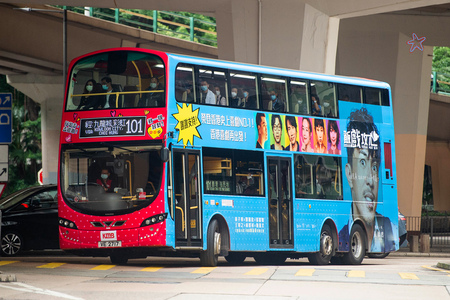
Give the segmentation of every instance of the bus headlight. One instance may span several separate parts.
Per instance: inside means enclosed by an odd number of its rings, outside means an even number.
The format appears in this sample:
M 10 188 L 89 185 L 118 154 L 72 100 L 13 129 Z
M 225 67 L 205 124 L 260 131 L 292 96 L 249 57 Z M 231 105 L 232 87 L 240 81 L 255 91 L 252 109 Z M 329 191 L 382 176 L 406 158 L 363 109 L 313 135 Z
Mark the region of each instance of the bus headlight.
M 63 218 L 59 218 L 59 224 L 60 226 L 72 229 L 77 229 L 77 227 L 75 223 L 69 220 Z
M 146 219 L 141 223 L 141 227 L 143 227 L 151 225 L 162 222 L 167 218 L 168 214 L 169 213 L 162 213 L 164 214 L 155 215 L 150 217 Z

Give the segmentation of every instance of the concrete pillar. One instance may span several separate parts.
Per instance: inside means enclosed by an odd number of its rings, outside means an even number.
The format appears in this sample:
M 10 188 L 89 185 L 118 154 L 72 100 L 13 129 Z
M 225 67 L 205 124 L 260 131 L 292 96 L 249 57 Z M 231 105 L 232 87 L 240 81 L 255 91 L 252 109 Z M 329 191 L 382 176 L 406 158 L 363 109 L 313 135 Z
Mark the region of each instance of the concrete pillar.
M 331 18 L 320 11 L 307 4 L 292 0 L 287 0 L 282 5 L 276 2 L 264 0 L 247 1 L 234 0 L 217 8 L 216 15 L 218 34 L 218 40 L 219 58 L 228 60 L 310 71 L 334 73 L 339 22 L 338 18 Z
M 425 253 L 429 253 L 430 251 L 430 235 L 428 234 L 421 234 L 420 237 L 420 252 Z
M 397 16 L 382 15 L 367 17 L 341 20 L 338 50 L 337 74 L 364 77 L 388 82 L 392 89 L 396 145 L 396 164 L 399 206 L 403 214 L 407 216 L 420 216 L 421 212 L 422 193 L 427 133 L 431 65 L 432 57 L 432 47 L 425 46 L 423 52 L 417 49 L 411 53 L 407 41 L 411 39 L 412 29 L 406 29 L 414 26 L 416 19 L 412 18 L 402 20 Z
M 430 96 L 430 80 L 432 57 L 432 47 L 424 47 L 424 51 L 415 51 L 410 53 L 408 48 L 402 47 L 411 37 L 400 33 L 398 44 L 399 48 L 397 62 L 396 82 L 393 94 L 395 98 L 394 107 L 394 114 L 396 137 L 397 176 L 399 204 L 402 208 L 404 214 L 410 216 L 421 216 L 421 211 L 425 158 L 427 135 L 428 116 Z

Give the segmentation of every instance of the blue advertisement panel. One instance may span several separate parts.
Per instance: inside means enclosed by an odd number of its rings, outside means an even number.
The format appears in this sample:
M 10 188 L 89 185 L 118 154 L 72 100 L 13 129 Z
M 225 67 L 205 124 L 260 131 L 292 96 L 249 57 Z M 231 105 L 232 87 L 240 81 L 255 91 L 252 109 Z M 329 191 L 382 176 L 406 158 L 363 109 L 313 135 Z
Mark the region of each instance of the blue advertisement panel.
M 352 199 L 351 216 L 347 224 L 339 232 L 340 239 L 347 241 L 349 237 L 353 223 L 360 220 L 366 229 L 368 244 L 368 252 L 390 252 L 398 249 L 398 218 L 396 209 L 386 209 L 393 206 L 389 201 L 397 201 L 395 197 L 390 197 L 388 192 L 393 186 L 382 184 L 380 169 L 385 164 L 383 152 L 384 143 L 386 139 L 380 130 L 383 126 L 382 106 L 365 105 L 341 101 L 339 106 L 340 116 L 344 121 L 341 128 L 343 137 L 343 163 L 345 176 L 343 182 L 344 199 Z M 349 250 L 344 246 L 339 250 Z M 385 134 L 391 137 L 392 134 Z
M 12 93 L 0 93 L 0 144 L 8 143 L 8 144 L 12 142 Z

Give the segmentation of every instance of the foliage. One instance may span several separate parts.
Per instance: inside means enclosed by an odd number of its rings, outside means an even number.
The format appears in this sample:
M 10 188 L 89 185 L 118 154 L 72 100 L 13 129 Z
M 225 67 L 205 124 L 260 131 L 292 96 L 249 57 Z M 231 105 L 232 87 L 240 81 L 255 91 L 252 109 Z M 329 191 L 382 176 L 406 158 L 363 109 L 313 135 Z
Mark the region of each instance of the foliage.
M 434 47 L 433 54 L 432 71 L 438 72 L 437 76 L 437 80 L 446 82 L 450 83 L 450 47 Z M 450 92 L 450 84 L 439 83 L 439 91 Z
M 37 173 L 41 166 L 41 125 L 40 108 L 35 102 L 6 83 L 6 76 L 0 75 L 0 92 L 11 92 L 13 95 L 13 106 L 12 115 L 13 123 L 12 142 L 9 146 L 9 178 L 7 186 L 3 196 L 7 195 L 16 191 L 30 186 L 37 185 Z

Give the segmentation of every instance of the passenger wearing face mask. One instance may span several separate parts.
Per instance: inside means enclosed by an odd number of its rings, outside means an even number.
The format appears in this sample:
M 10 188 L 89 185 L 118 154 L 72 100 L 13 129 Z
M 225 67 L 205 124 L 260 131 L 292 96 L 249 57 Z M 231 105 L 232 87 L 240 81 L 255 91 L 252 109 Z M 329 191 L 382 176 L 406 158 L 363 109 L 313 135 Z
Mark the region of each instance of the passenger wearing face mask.
M 230 101 L 231 107 L 239 107 L 241 104 L 241 99 L 238 97 L 237 96 L 238 91 L 237 88 L 232 88 L 231 91 L 231 97 Z
M 100 106 L 100 96 L 94 94 L 99 93 L 101 93 L 101 91 L 98 86 L 98 85 L 94 79 L 91 79 L 86 82 L 83 92 L 83 95 L 77 108 L 78 109 L 82 109 L 82 110 L 95 108 L 99 108 Z
M 113 180 L 109 177 L 111 177 L 110 171 L 106 168 L 103 168 L 101 172 L 100 177 L 96 182 L 97 184 L 102 186 L 106 193 L 107 192 L 114 192 L 115 184 L 114 186 Z
M 216 98 L 214 94 L 210 89 L 209 91 L 209 85 L 207 81 L 201 81 L 201 87 L 200 85 L 201 90 L 200 95 L 200 103 L 216 105 Z
M 269 93 L 270 97 L 271 97 L 272 105 L 271 104 L 272 111 L 279 112 L 285 112 L 285 107 L 283 101 L 281 101 L 278 97 L 278 93 L 274 92 L 276 91 L 272 89 Z
M 157 78 L 153 76 L 150 80 L 150 84 L 146 91 L 151 91 L 148 93 L 144 93 L 140 100 L 139 101 L 138 106 L 141 107 L 154 107 L 163 106 L 164 104 L 164 95 L 163 88 L 159 83 Z
M 290 96 L 290 100 L 293 107 L 294 107 L 293 112 L 299 113 L 304 115 L 308 114 L 307 102 L 306 101 L 306 91 L 304 86 L 295 86 L 294 88 L 293 86 L 293 91 Z
M 219 86 L 215 86 L 216 101 L 216 105 L 226 106 L 226 98 L 221 95 L 221 91 Z
M 114 90 L 112 86 L 112 79 L 109 77 L 104 77 L 101 79 L 102 89 L 102 93 L 107 93 L 103 97 L 101 108 L 115 108 L 117 107 L 116 102 L 117 94 L 115 94 L 119 91 Z

